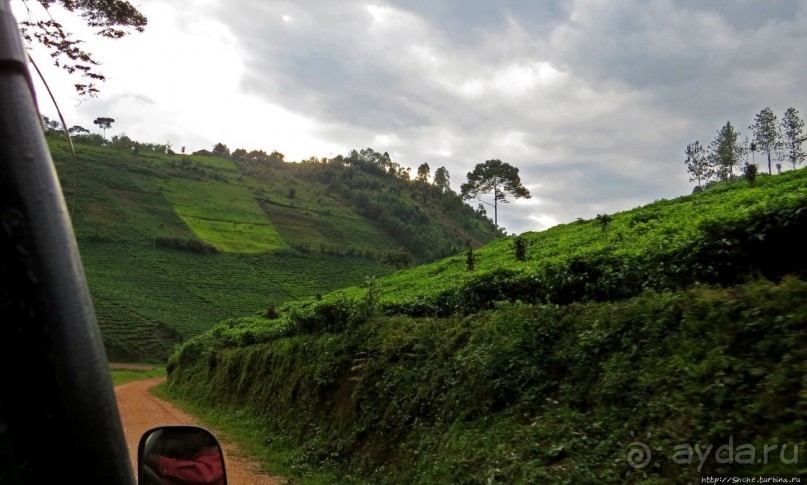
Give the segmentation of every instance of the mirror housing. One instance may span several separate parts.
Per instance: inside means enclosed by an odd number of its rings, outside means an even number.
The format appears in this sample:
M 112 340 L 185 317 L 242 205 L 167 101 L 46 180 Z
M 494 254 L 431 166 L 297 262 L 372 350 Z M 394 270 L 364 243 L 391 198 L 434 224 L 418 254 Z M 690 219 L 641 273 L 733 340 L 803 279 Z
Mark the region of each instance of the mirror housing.
M 145 485 L 181 484 L 196 485 L 227 485 L 227 479 L 223 453 L 217 440 L 211 432 L 198 426 L 163 426 L 150 429 L 141 437 L 138 448 L 138 484 Z

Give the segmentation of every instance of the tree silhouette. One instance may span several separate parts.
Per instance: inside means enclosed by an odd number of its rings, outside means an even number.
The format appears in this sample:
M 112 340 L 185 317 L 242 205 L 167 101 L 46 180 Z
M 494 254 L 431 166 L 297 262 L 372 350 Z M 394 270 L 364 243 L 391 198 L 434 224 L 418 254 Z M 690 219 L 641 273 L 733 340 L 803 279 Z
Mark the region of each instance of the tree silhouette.
M 596 219 L 597 223 L 601 226 L 601 231 L 606 231 L 609 226 L 613 220 L 612 216 L 606 213 L 601 214 L 597 214 Z
M 518 169 L 498 159 L 493 159 L 476 165 L 475 169 L 467 174 L 468 182 L 461 185 L 461 195 L 463 199 L 476 199 L 479 194 L 494 192 L 493 204 L 488 204 L 494 206 L 494 223 L 498 228 L 497 215 L 499 202 L 508 203 L 506 198 L 508 194 L 516 198 L 531 198 L 531 194 L 521 183 Z
M 748 181 L 750 185 L 754 185 L 757 177 L 758 171 L 758 165 L 751 163 L 746 163 L 743 172 L 745 177 Z
M 115 120 L 111 118 L 105 117 L 99 117 L 94 120 L 93 123 L 99 126 L 103 131 L 104 135 L 104 140 L 105 138 L 105 130 L 111 127 L 111 124 L 116 121 Z
M 230 157 L 230 150 L 225 144 L 221 143 L 217 143 L 214 147 L 212 153 L 215 156 L 219 157 L 226 158 Z
M 444 167 L 440 167 L 435 171 L 434 178 L 434 186 L 439 189 L 441 193 L 447 193 L 450 189 L 450 178 L 448 170 Z
M 423 163 L 418 167 L 417 172 L 417 180 L 423 182 L 427 182 L 430 174 L 430 168 L 428 163 Z
M 687 145 L 685 152 L 686 158 L 685 163 L 687 171 L 691 176 L 689 182 L 696 181 L 699 188 L 702 186 L 702 181 L 708 180 L 713 174 L 713 170 L 709 163 L 709 161 L 703 148 L 697 140 L 694 143 Z
M 757 114 L 753 125 L 749 127 L 753 132 L 753 140 L 755 143 L 755 148 L 764 150 L 767 154 L 769 174 L 772 174 L 771 161 L 771 151 L 776 149 L 780 136 L 777 128 L 776 117 L 770 108 L 766 107 Z
M 23 0 L 27 10 L 31 11 L 29 4 L 38 4 L 44 9 L 47 20 L 24 20 L 19 22 L 21 35 L 28 43 L 36 41 L 50 50 L 55 65 L 64 69 L 70 73 L 79 73 L 89 81 L 85 83 L 75 83 L 75 88 L 81 96 L 94 96 L 98 91 L 93 82 L 106 80 L 104 76 L 95 70 L 99 63 L 92 54 L 81 49 L 82 40 L 73 38 L 71 33 L 65 30 L 63 24 L 55 20 L 50 9 L 53 4 L 57 4 L 72 13 L 79 15 L 89 27 L 97 29 L 96 34 L 106 38 L 118 39 L 128 34 L 129 28 L 141 33 L 147 24 L 147 18 L 136 8 L 126 0 L 39 0 L 35 1 Z
M 739 134 L 733 127 L 729 121 L 719 130 L 715 139 L 710 145 L 710 152 L 709 157 L 715 169 L 727 182 L 732 177 L 734 165 L 738 164 L 742 155 L 743 150 L 738 142 Z
M 798 115 L 798 111 L 791 107 L 786 110 L 780 125 L 785 150 L 784 159 L 787 159 L 793 166 L 794 171 L 797 164 L 802 163 L 805 159 L 805 153 L 802 148 L 802 144 L 807 140 L 803 133 L 804 123 Z
M 74 126 L 68 129 L 68 131 L 70 135 L 75 135 L 88 134 L 91 132 L 90 131 L 81 126 L 78 125 L 74 125 Z

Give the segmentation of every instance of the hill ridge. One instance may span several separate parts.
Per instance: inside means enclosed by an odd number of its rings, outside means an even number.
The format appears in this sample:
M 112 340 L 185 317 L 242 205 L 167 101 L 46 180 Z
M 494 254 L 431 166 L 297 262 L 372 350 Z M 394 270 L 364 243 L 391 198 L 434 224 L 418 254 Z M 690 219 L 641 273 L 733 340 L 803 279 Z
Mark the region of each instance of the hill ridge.
M 430 185 L 408 181 L 342 162 L 309 164 L 288 162 L 250 161 L 201 156 L 141 152 L 77 143 L 78 166 L 74 167 L 66 141 L 50 136 L 49 143 L 67 201 L 75 206 L 74 227 L 91 291 L 96 300 L 102 333 L 112 359 L 164 359 L 175 344 L 213 326 L 222 319 L 263 311 L 269 306 L 295 298 L 315 295 L 391 272 L 393 268 L 379 260 L 383 252 L 405 246 L 415 262 L 427 261 L 469 243 L 479 245 L 500 236 L 492 223 L 458 200 L 456 194 L 437 193 Z M 461 234 L 432 215 L 442 211 L 462 230 Z M 78 201 L 74 200 L 76 167 L 79 172 Z M 161 328 L 175 330 L 167 341 Z M 360 203 L 375 207 L 369 214 Z M 425 235 L 436 243 L 423 244 Z

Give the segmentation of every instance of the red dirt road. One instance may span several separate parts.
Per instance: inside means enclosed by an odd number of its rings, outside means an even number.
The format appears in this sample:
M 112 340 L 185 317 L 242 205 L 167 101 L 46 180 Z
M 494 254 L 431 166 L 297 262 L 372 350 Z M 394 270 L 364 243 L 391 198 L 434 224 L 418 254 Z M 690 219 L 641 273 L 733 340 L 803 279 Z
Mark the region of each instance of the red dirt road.
M 150 394 L 148 389 L 166 380 L 161 377 L 137 381 L 115 387 L 115 391 L 120 415 L 132 464 L 136 469 L 138 442 L 143 433 L 153 427 L 164 425 L 199 425 L 192 416 Z M 283 479 L 261 471 L 259 464 L 246 458 L 234 444 L 226 442 L 216 430 L 211 429 L 218 437 L 224 452 L 228 483 L 232 485 L 275 485 L 286 483 Z

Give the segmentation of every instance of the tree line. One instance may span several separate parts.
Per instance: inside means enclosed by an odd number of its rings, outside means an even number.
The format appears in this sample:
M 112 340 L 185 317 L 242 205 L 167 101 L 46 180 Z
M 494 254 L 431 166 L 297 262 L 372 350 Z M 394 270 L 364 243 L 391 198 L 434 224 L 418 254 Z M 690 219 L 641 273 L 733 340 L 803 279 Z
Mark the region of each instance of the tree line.
M 780 121 L 770 108 L 766 107 L 756 115 L 753 124 L 748 127 L 752 135 L 740 141 L 740 134 L 729 121 L 718 131 L 716 137 L 708 146 L 704 146 L 698 141 L 687 145 L 684 153 L 686 158 L 684 162 L 691 182 L 697 182 L 696 191 L 701 190 L 705 184 L 720 180 L 728 181 L 735 177 L 735 167 L 740 167 L 744 175 L 752 182 L 758 170 L 755 160 L 757 151 L 767 159 L 768 174 L 772 175 L 774 165 L 779 173 L 782 169 L 782 162 L 789 163 L 794 169 L 805 160 L 805 153 L 802 146 L 807 139 L 803 132 L 804 123 L 794 107 L 787 108 Z

